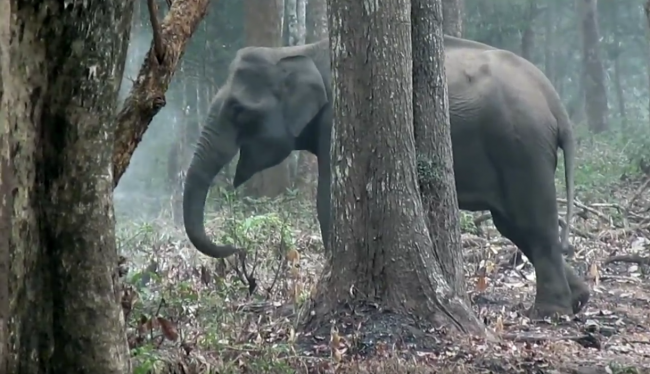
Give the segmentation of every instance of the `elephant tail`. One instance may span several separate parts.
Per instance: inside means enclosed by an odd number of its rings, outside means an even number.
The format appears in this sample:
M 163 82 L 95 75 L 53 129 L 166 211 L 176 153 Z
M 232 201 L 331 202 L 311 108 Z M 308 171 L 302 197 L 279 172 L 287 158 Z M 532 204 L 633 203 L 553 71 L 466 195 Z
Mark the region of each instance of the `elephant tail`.
M 572 253 L 573 251 L 568 239 L 574 208 L 574 194 L 575 190 L 574 183 L 575 152 L 576 152 L 575 140 L 571 121 L 566 114 L 558 120 L 559 128 L 559 144 L 563 151 L 564 155 L 565 180 L 566 190 L 567 210 L 565 219 L 567 224 L 562 228 L 561 241 L 562 248 L 565 253 Z

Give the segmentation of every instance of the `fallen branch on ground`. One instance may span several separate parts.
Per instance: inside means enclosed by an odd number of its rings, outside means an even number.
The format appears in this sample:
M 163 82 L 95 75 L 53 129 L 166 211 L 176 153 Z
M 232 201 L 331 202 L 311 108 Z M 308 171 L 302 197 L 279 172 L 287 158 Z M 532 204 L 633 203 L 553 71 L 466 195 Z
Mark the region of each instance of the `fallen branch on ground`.
M 635 263 L 641 265 L 650 265 L 650 257 L 646 257 L 635 254 L 631 254 L 629 255 L 618 255 L 610 257 L 603 262 L 603 266 L 604 265 L 615 262 L 631 263 Z
M 588 333 L 583 335 L 561 336 L 533 335 L 509 334 L 500 335 L 503 339 L 515 342 L 521 342 L 534 344 L 538 344 L 542 342 L 567 341 L 573 341 L 581 345 L 586 348 L 595 348 L 600 349 L 601 347 L 600 341 L 593 335 Z

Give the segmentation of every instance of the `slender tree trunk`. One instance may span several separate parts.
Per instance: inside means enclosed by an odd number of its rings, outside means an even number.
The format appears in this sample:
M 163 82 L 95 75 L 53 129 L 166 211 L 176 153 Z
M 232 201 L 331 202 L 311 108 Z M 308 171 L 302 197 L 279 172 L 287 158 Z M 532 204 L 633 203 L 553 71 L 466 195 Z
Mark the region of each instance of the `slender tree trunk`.
M 620 65 L 620 56 L 622 49 L 620 46 L 620 36 L 617 28 L 619 24 L 619 3 L 613 3 L 612 6 L 611 18 L 614 24 L 614 29 L 612 30 L 612 34 L 614 45 L 609 57 L 613 63 L 614 73 L 614 81 L 619 117 L 624 127 L 627 123 L 625 105 L 625 94 L 622 85 L 622 77 Z
M 592 132 L 597 133 L 607 130 L 608 126 L 607 121 L 608 103 L 605 84 L 604 82 L 605 78 L 604 70 L 599 50 L 599 30 L 597 18 L 597 0 L 577 0 L 581 23 L 582 45 L 582 56 L 583 74 L 585 94 L 585 105 L 588 123 Z
M 555 6 L 552 0 L 547 6 L 544 16 L 545 16 L 544 23 L 545 28 L 544 61 L 544 66 L 545 74 L 558 90 L 556 83 L 555 60 L 555 55 L 554 51 L 555 45 L 555 33 L 554 24 L 556 20 L 555 15 Z
M 458 318 L 458 310 L 470 311 L 463 299 L 455 296 L 445 280 L 432 245 L 417 183 L 415 149 L 413 130 L 411 35 L 411 9 L 409 0 L 381 0 L 373 2 L 371 7 L 355 0 L 329 0 L 330 35 L 332 55 L 334 123 L 332 133 L 332 229 L 330 238 L 332 253 L 325 276 L 319 283 L 315 304 L 315 321 L 326 321 L 341 304 L 369 301 L 379 304 L 394 312 L 411 313 L 430 321 L 451 323 L 460 330 L 481 330 L 479 322 L 465 324 L 470 318 Z
M 459 212 L 454 175 L 450 127 L 449 104 L 445 66 L 444 43 L 442 24 L 440 19 L 442 14 L 439 0 L 412 0 L 413 96 L 413 118 L 415 142 L 416 146 L 419 184 L 424 206 L 428 219 L 428 227 L 434 251 L 442 269 L 445 278 L 456 295 L 469 303 L 466 297 L 460 229 Z
M 118 259 L 115 243 L 112 199 L 113 181 L 111 172 L 114 138 L 114 115 L 129 39 L 133 3 L 128 1 L 91 1 L 84 5 L 69 4 L 64 10 L 58 1 L 44 0 L 38 2 L 12 1 L 11 6 L 11 40 L 2 34 L 3 56 L 2 73 L 4 88 L 3 108 L 11 108 L 2 124 L 2 140 L 9 143 L 10 154 L 3 148 L 2 187 L 3 201 L 13 195 L 13 229 L 10 237 L 11 265 L 9 275 L 9 290 L 11 301 L 9 328 L 12 339 L 9 349 L 8 373 L 130 373 L 130 358 L 126 341 L 123 315 L 119 301 L 121 293 L 116 266 Z M 14 179 L 8 186 L 4 184 L 11 173 Z
M 537 19 L 538 12 L 536 0 L 529 0 L 528 21 L 522 33 L 521 44 L 521 56 L 530 61 L 533 62 L 533 52 L 535 49 L 535 37 L 534 24 L 536 17 Z
M 282 23 L 280 18 L 283 8 L 283 4 L 282 0 L 245 0 L 245 24 L 246 44 L 250 46 L 256 46 L 279 47 L 282 43 Z M 257 173 L 245 183 L 244 188 L 247 195 L 257 197 L 265 196 L 270 197 L 275 197 L 285 192 L 290 186 L 288 162 L 289 158 L 288 159 L 273 167 Z M 285 18 L 285 23 L 289 22 Z
M 311 43 L 319 41 L 328 37 L 327 0 L 307 0 L 306 15 L 306 29 L 307 33 L 306 38 L 306 43 Z
M 297 25 L 297 45 L 301 45 L 306 43 L 306 4 L 307 0 L 296 0 Z
M 113 173 L 115 188 L 130 163 L 131 157 L 153 118 L 166 104 L 165 94 L 179 62 L 183 55 L 185 47 L 200 22 L 206 14 L 210 0 L 174 0 L 164 19 L 160 22 L 155 16 L 149 18 L 154 20 L 152 27 L 154 36 L 152 46 L 146 56 L 145 60 L 117 118 L 116 141 L 113 157 Z M 154 15 L 158 13 L 150 10 Z
M 298 29 L 298 21 L 297 8 L 296 4 L 297 0 L 284 0 L 284 18 L 282 24 L 282 31 L 284 43 L 286 45 L 292 46 L 297 45 Z
M 623 91 L 621 80 L 622 80 L 621 73 L 620 63 L 620 59 L 617 55 L 613 60 L 614 66 L 614 81 L 617 98 L 618 110 L 619 118 L 624 122 L 622 123 L 626 123 L 625 96 L 624 89 Z
M 442 0 L 443 18 L 443 30 L 445 34 L 457 37 L 462 37 L 463 25 L 464 0 Z

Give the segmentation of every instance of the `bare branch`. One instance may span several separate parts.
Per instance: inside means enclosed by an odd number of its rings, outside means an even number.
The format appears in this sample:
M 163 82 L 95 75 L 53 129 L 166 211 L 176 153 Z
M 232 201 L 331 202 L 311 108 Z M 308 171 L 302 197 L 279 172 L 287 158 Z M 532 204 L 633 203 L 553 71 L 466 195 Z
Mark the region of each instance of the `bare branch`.
M 160 65 L 162 63 L 165 55 L 165 51 L 164 46 L 162 40 L 161 32 L 161 28 L 159 22 L 157 18 L 157 14 L 158 8 L 155 0 L 147 0 L 151 25 L 152 26 L 153 38 L 154 50 L 157 61 Z
M 113 156 L 113 166 L 114 188 L 129 165 L 131 157 L 152 119 L 166 104 L 165 94 L 179 62 L 184 52 L 184 48 L 207 11 L 210 0 L 175 0 L 159 27 L 161 44 L 165 46 L 164 51 L 164 59 L 160 60 L 155 50 L 155 43 L 149 51 L 127 98 L 117 118 L 116 138 Z

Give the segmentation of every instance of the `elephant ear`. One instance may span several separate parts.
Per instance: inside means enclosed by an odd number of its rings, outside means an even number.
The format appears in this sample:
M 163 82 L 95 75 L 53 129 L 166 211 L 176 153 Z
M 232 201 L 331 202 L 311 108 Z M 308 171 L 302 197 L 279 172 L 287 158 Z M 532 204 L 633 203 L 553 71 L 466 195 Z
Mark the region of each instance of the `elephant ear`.
M 292 56 L 283 58 L 277 63 L 282 72 L 283 79 L 282 84 L 283 115 L 285 120 L 292 135 L 297 137 L 308 123 L 317 115 L 320 110 L 327 102 L 327 97 L 326 88 L 321 75 L 315 64 L 311 58 L 304 56 Z

